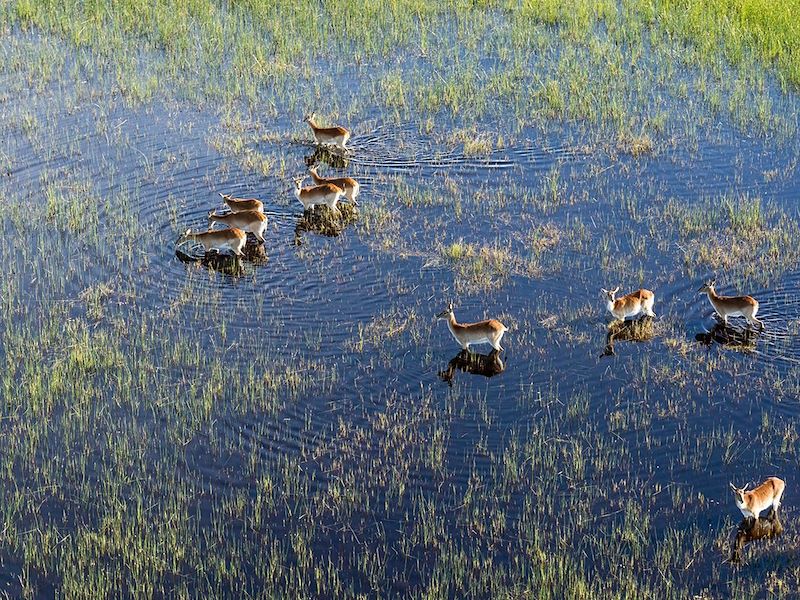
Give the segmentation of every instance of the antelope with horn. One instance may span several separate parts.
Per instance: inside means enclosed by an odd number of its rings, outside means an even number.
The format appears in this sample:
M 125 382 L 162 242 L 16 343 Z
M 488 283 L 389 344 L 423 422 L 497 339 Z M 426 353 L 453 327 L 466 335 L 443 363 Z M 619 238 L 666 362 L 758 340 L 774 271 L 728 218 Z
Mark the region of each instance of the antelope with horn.
M 240 229 L 245 232 L 253 233 L 257 240 L 261 243 L 265 242 L 264 233 L 267 226 L 267 217 L 261 212 L 254 210 L 234 212 L 222 215 L 217 214 L 212 211 L 208 217 L 211 222 L 217 222 L 225 224 L 231 227 Z
M 716 280 L 710 280 L 698 289 L 698 293 L 706 293 L 710 302 L 717 313 L 727 327 L 728 321 L 728 317 L 741 316 L 745 318 L 749 325 L 758 324 L 760 329 L 764 328 L 764 323 L 755 317 L 759 309 L 759 302 L 749 295 L 741 296 L 723 296 L 716 294 L 715 287 Z
M 332 184 L 342 189 L 346 198 L 355 205 L 358 204 L 356 199 L 360 191 L 360 184 L 354 179 L 350 177 L 340 177 L 336 178 L 319 176 L 316 165 L 308 169 L 309 173 L 316 185 Z
M 229 194 L 218 193 L 222 199 L 232 212 L 257 211 L 263 213 L 263 204 L 260 200 L 253 198 L 246 199 L 234 198 Z
M 211 230 L 204 232 L 193 233 L 188 228 L 185 233 L 179 237 L 178 244 L 187 241 L 193 241 L 202 244 L 206 253 L 213 251 L 220 253 L 224 251 L 228 251 L 240 257 L 244 255 L 243 251 L 246 241 L 246 233 L 240 229 L 234 228 L 220 230 Z
M 447 320 L 448 328 L 454 338 L 463 350 L 468 350 L 470 345 L 486 343 L 490 344 L 495 351 L 502 351 L 503 349 L 500 344 L 502 338 L 507 329 L 500 321 L 493 319 L 486 320 L 474 323 L 464 324 L 458 323 L 454 315 L 452 303 L 449 303 L 446 309 L 437 315 L 437 319 L 443 319 Z
M 771 506 L 776 516 L 785 487 L 785 482 L 777 477 L 768 477 L 761 485 L 750 491 L 746 491 L 747 485 L 743 488 L 738 488 L 731 483 L 729 484 L 733 492 L 736 505 L 747 520 L 753 519 L 756 520 L 761 512 Z
M 622 320 L 642 314 L 651 317 L 655 317 L 653 310 L 654 298 L 654 294 L 651 290 L 641 289 L 619 298 L 615 298 L 620 289 L 619 286 L 612 290 L 600 289 L 606 297 L 607 302 L 606 306 L 610 313 L 618 320 Z
M 313 113 L 305 116 L 304 121 L 311 127 L 316 143 L 320 145 L 332 145 L 344 151 L 347 151 L 346 144 L 350 137 L 350 131 L 343 127 L 338 126 L 328 127 L 319 127 L 316 122 L 315 116 Z
M 305 211 L 311 209 L 315 206 L 322 205 L 327 205 L 333 212 L 340 213 L 337 205 L 344 192 L 340 187 L 331 183 L 326 183 L 321 185 L 302 187 L 305 175 L 294 179 L 295 189 L 295 195 L 303 206 Z

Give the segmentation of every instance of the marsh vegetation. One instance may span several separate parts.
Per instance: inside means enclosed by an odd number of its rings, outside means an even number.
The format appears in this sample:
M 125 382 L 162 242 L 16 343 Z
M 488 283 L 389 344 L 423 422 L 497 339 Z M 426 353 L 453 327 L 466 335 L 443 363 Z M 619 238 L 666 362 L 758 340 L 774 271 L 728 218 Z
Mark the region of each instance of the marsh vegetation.
M 363 2 L 332 0 L 323 3 L 11 0 L 0 5 L 0 192 L 0 303 L 0 593 L 12 597 L 414 597 L 669 598 L 792 597 L 800 586 L 796 500 L 800 485 L 800 273 L 797 157 L 800 69 L 797 2 L 707 0 Z M 243 258 L 178 259 L 174 240 L 187 229 L 204 229 L 221 193 L 262 200 L 268 221 L 265 245 L 246 244 Z M 779 535 L 741 549 L 728 481 L 760 480 L 770 474 L 786 480 Z M 292 179 L 317 162 L 326 176 L 352 175 L 361 185 L 358 211 L 304 213 L 292 192 Z M 502 356 L 462 354 L 432 316 L 450 299 L 465 322 L 495 317 L 508 326 Z M 717 326 L 698 287 L 716 274 L 720 292 L 754 295 L 767 328 L 757 335 Z M 656 320 L 609 326 L 600 287 L 654 290 Z M 315 150 L 302 116 L 310 112 L 353 129 L 347 161 Z

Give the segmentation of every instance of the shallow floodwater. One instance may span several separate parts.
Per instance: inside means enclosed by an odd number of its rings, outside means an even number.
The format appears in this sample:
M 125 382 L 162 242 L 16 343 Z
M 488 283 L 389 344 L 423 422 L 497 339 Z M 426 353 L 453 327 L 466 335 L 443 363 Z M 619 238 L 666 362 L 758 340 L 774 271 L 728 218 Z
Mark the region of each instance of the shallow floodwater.
M 429 463 L 412 461 L 401 498 L 432 497 L 442 510 L 456 510 L 474 478 L 483 477 L 482 492 L 489 499 L 508 445 L 546 433 L 545 417 L 568 406 L 568 417 L 540 443 L 565 446 L 559 462 L 532 476 L 530 487 L 501 495 L 507 533 L 542 479 L 562 485 L 554 506 L 568 513 L 577 497 L 587 498 L 598 534 L 613 537 L 625 496 L 647 496 L 654 539 L 668 530 L 689 530 L 724 537 L 739 518 L 727 485 L 779 474 L 787 483 L 785 529 L 796 526 L 794 500 L 800 480 L 796 455 L 763 452 L 776 438 L 761 431 L 765 414 L 788 429 L 796 427 L 800 321 L 797 264 L 776 277 L 758 273 L 729 279 L 725 270 L 686 266 L 683 239 L 659 218 L 670 201 L 689 206 L 724 195 L 747 196 L 796 219 L 799 179 L 793 143 L 778 145 L 724 125 L 704 133 L 697 145 L 669 144 L 638 158 L 580 140 L 580 130 L 556 123 L 546 134 L 527 130 L 502 147 L 472 155 L 416 122 L 396 124 L 371 114 L 355 124 L 347 167 L 320 164 L 321 174 L 347 174 L 362 182 L 360 218 L 335 237 L 297 229 L 303 212 L 291 192 L 291 181 L 314 151 L 300 118 L 262 124 L 270 138 L 248 143 L 249 150 L 285 165 L 267 177 L 242 168 L 240 158 L 213 144 L 220 122 L 215 113 L 153 103 L 135 111 L 117 105 L 107 111 L 88 106 L 52 111 L 37 137 L 52 151 L 41 151 L 24 131 L 6 132 L 13 169 L 0 183 L 3 195 L 31 205 L 42 202 L 46 182 L 75 177 L 91 182 L 100 233 L 134 226 L 139 233 L 129 254 L 116 260 L 105 247 L 73 240 L 54 225 L 58 256 L 27 255 L 65 270 L 65 285 L 52 293 L 28 281 L 37 302 L 73 302 L 83 290 L 102 283 L 114 289 L 105 306 L 106 319 L 160 319 L 160 335 L 197 349 L 227 370 L 245 374 L 252 364 L 297 365 L 300 384 L 271 410 L 239 410 L 242 401 L 261 392 L 248 385 L 213 389 L 213 421 L 187 438 L 177 476 L 207 491 L 196 499 L 199 523 L 212 523 L 221 498 L 238 489 L 253 497 L 256 486 L 245 465 L 292 457 L 311 496 L 322 494 L 355 463 L 373 463 L 391 471 L 394 451 L 411 455 L 442 447 L 443 455 Z M 262 199 L 269 222 L 266 246 L 237 265 L 180 261 L 174 244 L 180 232 L 205 228 L 209 211 L 223 209 L 218 192 Z M 414 527 L 383 473 L 359 511 L 332 519 L 332 528 L 312 540 L 320 554 L 347 552 L 346 528 L 367 548 L 381 531 L 391 548 Z M 501 366 L 487 378 L 487 358 L 463 364 L 444 323 L 433 318 L 449 300 L 461 322 L 497 316 L 508 325 Z M 657 294 L 652 334 L 642 341 L 618 339 L 606 354 L 608 319 L 600 289 L 618 286 L 625 292 L 646 286 Z M 732 332 L 713 335 L 712 307 L 696 289 L 715 274 L 721 293 L 748 293 L 759 299 L 766 332 L 748 335 L 734 319 Z M 487 278 L 445 252 L 455 242 L 509 251 L 511 256 Z M 695 590 L 716 586 L 723 555 L 706 546 L 679 577 Z M 387 557 L 387 590 L 397 594 L 418 588 L 426 569 Z M 164 366 L 152 375 L 175 383 L 177 394 L 202 374 L 170 356 L 160 356 Z M 421 434 L 399 450 L 390 446 L 391 428 L 414 422 Z M 21 563 L 9 556 L 0 571 L 12 592 Z M 496 556 L 511 562 L 518 542 L 501 533 Z M 268 526 L 276 537 L 293 529 L 294 518 L 282 513 Z M 380 209 L 390 214 L 373 233 L 363 224 Z M 126 196 L 132 221 L 121 220 L 113 202 Z M 400 425 L 377 426 L 387 409 L 400 416 Z M 447 522 L 456 540 L 468 537 L 455 516 Z M 610 489 L 604 502 L 585 492 L 590 486 Z M 355 572 L 347 583 L 356 591 L 370 588 Z M 586 565 L 603 573 L 603 559 L 587 555 Z M 155 430 L 165 425 L 158 413 L 144 414 Z M 595 460 L 589 455 L 599 439 L 606 445 Z M 574 467 L 575 453 L 583 453 L 583 468 Z M 579 530 L 565 544 L 582 544 Z M 734 443 L 719 442 L 730 430 Z M 433 409 L 417 416 L 420 404 Z

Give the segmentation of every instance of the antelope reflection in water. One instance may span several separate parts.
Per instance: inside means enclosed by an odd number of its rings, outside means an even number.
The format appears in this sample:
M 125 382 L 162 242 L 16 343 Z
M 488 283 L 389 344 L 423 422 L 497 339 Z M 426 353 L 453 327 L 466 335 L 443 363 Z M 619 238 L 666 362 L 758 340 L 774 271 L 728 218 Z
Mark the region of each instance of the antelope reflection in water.
M 440 378 L 451 386 L 457 370 L 469 373 L 475 375 L 482 375 L 488 378 L 492 377 L 501 373 L 505 370 L 505 366 L 499 355 L 500 351 L 494 350 L 487 355 L 478 353 L 474 353 L 467 350 L 462 350 L 449 361 L 448 368 L 438 373 Z
M 256 265 L 261 265 L 266 263 L 268 259 L 264 245 L 256 243 L 257 244 L 246 244 L 243 248 L 241 256 L 217 252 L 209 252 L 202 256 L 197 256 L 187 253 L 180 249 L 176 249 L 175 253 L 177 258 L 182 262 L 186 264 L 193 263 L 197 263 L 207 268 L 218 272 L 237 277 L 243 275 L 245 270 L 242 261 L 246 260 Z
M 749 328 L 743 329 L 739 329 L 726 325 L 722 322 L 718 322 L 708 331 L 695 334 L 695 340 L 707 346 L 710 346 L 715 343 L 732 350 L 736 350 L 746 352 L 751 352 L 755 350 L 756 346 L 756 341 L 761 333 Z
M 655 335 L 654 318 L 649 316 L 644 316 L 637 320 L 619 321 L 615 321 L 608 325 L 606 340 L 606 345 L 601 357 L 606 356 L 611 356 L 615 354 L 615 350 L 614 346 L 616 342 L 621 341 L 626 342 L 630 341 L 637 342 L 643 342 L 650 341 Z
M 781 535 L 784 529 L 776 511 L 771 509 L 766 517 L 760 517 L 755 520 L 751 518 L 744 518 L 739 524 L 731 555 L 730 562 L 740 562 L 742 557 L 742 552 L 746 544 L 756 540 L 773 538 Z
M 331 150 L 327 147 L 322 146 L 318 146 L 311 155 L 306 156 L 304 159 L 307 167 L 313 167 L 321 163 L 327 164 L 331 167 L 337 169 L 344 169 L 348 166 L 349 162 L 346 156 Z
M 308 231 L 326 237 L 338 237 L 346 227 L 357 220 L 357 210 L 353 204 L 339 204 L 339 216 L 324 206 L 316 207 L 312 210 L 305 211 L 298 219 L 295 228 L 295 245 L 302 245 L 302 235 Z

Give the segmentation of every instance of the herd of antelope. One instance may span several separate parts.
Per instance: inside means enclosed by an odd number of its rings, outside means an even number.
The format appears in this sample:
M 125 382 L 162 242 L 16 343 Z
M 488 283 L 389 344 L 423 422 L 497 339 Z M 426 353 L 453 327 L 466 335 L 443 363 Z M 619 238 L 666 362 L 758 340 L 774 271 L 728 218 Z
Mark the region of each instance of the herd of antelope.
M 465 324 L 457 323 L 451 302 L 436 318 L 446 320 L 450 332 L 463 351 L 468 352 L 470 345 L 486 343 L 493 347 L 487 361 L 492 367 L 500 366 L 500 372 L 504 368 L 497 354 L 504 349 L 499 343 L 508 328 L 495 318 L 473 323 Z M 766 509 L 771 508 L 768 518 L 772 521 L 777 520 L 777 511 L 780 505 L 785 486 L 784 481 L 776 477 L 771 477 L 754 489 L 738 488 L 731 483 L 736 505 L 745 517 L 745 525 L 748 531 L 756 531 L 759 515 Z M 759 307 L 759 302 L 749 295 L 739 296 L 723 296 L 716 293 L 714 279 L 700 286 L 698 293 L 705 293 L 722 323 L 727 326 L 729 317 L 743 316 L 749 325 L 758 325 L 760 331 L 764 329 L 764 323 L 756 317 Z M 656 295 L 650 290 L 640 289 L 618 298 L 619 286 L 612 290 L 601 289 L 606 301 L 606 307 L 617 322 L 637 317 L 656 317 L 653 308 Z M 454 358 L 445 374 L 439 374 L 450 383 L 455 367 L 460 362 Z
M 193 233 L 187 229 L 178 242 L 189 240 L 201 243 L 207 253 L 231 252 L 237 256 L 242 256 L 248 233 L 252 234 L 259 243 L 264 243 L 267 220 L 262 202 L 256 199 L 238 199 L 225 194 L 219 194 L 229 210 L 226 214 L 208 213 L 210 228 L 204 232 Z M 459 323 L 455 317 L 453 303 L 449 304 L 436 318 L 446 320 L 449 331 L 462 350 L 462 354 L 451 360 L 448 370 L 440 375 L 451 384 L 455 368 L 467 368 L 472 364 L 479 364 L 493 375 L 503 371 L 504 367 L 498 355 L 503 349 L 500 343 L 508 328 L 496 318 L 472 323 Z M 348 177 L 327 178 L 319 175 L 316 166 L 308 168 L 308 174 L 294 179 L 294 193 L 306 212 L 324 204 L 335 214 L 339 214 L 338 203 L 344 197 L 356 207 L 360 186 L 355 179 Z M 776 518 L 785 486 L 784 481 L 776 477 L 771 477 L 750 491 L 730 484 L 736 504 L 752 530 L 755 526 L 761 512 L 771 507 L 770 518 Z M 756 317 L 760 304 L 751 296 L 721 296 L 715 291 L 715 280 L 710 280 L 698 289 L 698 293 L 705 293 L 722 323 L 727 326 L 729 317 L 744 317 L 749 325 L 758 325 L 761 331 L 765 325 Z M 633 318 L 654 318 L 655 294 L 643 288 L 617 298 L 620 287 L 610 290 L 602 289 L 607 309 L 617 322 Z M 352 134 L 344 127 L 319 127 L 312 113 L 303 119 L 311 128 L 316 145 L 347 153 L 346 144 Z M 483 361 L 470 359 L 470 345 L 489 344 L 493 350 L 489 356 L 473 355 L 487 360 Z M 303 187 L 303 182 L 309 174 L 315 185 Z M 214 222 L 227 225 L 226 229 L 212 230 Z
M 238 257 L 243 256 L 247 238 L 247 233 L 251 233 L 259 244 L 264 243 L 267 220 L 262 202 L 254 198 L 248 199 L 235 198 L 226 194 L 220 194 L 229 211 L 223 214 L 212 211 L 208 214 L 209 224 L 207 231 L 194 233 L 189 229 L 179 237 L 178 244 L 189 241 L 201 244 L 206 254 L 216 254 L 231 253 Z M 294 179 L 294 194 L 303 207 L 304 211 L 312 211 L 315 207 L 324 205 L 335 215 L 341 215 L 337 205 L 343 197 L 357 207 L 357 197 L 360 191 L 360 185 L 355 179 L 348 177 L 327 178 L 318 174 L 316 165 L 308 168 L 308 175 L 303 175 Z M 312 130 L 316 145 L 345 153 L 349 150 L 346 145 L 352 133 L 344 127 L 319 127 L 312 113 L 304 118 Z M 310 174 L 315 184 L 303 187 L 303 182 Z M 224 224 L 227 228 L 217 230 L 213 229 L 214 222 Z

